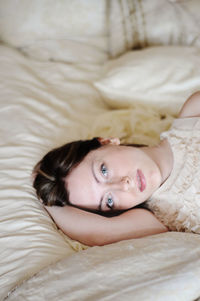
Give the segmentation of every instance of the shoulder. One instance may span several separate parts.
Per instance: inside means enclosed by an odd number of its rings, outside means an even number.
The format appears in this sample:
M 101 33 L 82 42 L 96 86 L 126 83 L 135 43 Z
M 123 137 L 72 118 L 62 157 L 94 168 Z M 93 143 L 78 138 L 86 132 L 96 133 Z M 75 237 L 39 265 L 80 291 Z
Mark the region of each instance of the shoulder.
M 200 91 L 197 91 L 188 98 L 184 104 L 178 116 L 179 118 L 192 117 L 200 117 Z

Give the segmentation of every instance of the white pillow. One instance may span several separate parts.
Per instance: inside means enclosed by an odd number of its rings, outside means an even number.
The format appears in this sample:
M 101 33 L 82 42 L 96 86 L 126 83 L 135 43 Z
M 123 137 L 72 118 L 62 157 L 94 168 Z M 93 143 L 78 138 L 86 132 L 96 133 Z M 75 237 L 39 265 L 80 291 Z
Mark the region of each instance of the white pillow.
M 105 61 L 107 48 L 107 39 L 106 16 L 106 2 L 95 0 L 65 0 L 61 1 L 47 0 L 36 0 L 32 1 L 20 0 L 7 0 L 5 1 L 0 1 L 0 10 L 1 14 L 0 21 L 0 39 L 8 44 L 12 46 L 21 48 L 25 53 L 41 60 L 58 60 L 71 62 Z
M 148 46 L 171 45 L 194 46 L 200 48 L 200 37 L 199 33 L 200 21 L 200 1 L 198 0 L 183 1 L 175 0 L 141 0 L 124 0 L 122 1 L 110 0 L 108 13 L 109 47 L 109 51 L 112 57 L 116 57 L 116 56 L 134 48 L 144 48 Z
M 113 108 L 128 108 L 133 107 L 137 104 L 149 105 L 157 109 L 162 112 L 167 112 L 171 114 L 176 114 L 188 96 L 200 89 L 200 50 L 193 47 L 159 46 L 161 47 L 152 47 L 141 50 L 129 52 L 117 59 L 112 60 L 105 64 L 104 70 L 101 79 L 95 82 L 94 84 L 101 94 L 108 105 Z

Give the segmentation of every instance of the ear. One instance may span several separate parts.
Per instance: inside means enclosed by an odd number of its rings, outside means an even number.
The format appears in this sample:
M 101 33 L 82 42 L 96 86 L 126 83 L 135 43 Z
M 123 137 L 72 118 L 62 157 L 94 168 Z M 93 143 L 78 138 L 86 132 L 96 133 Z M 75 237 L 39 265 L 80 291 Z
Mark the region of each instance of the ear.
M 109 144 L 114 145 L 120 145 L 120 139 L 115 137 L 116 138 L 105 138 L 99 137 L 98 140 L 101 144 L 101 145 L 105 145 Z

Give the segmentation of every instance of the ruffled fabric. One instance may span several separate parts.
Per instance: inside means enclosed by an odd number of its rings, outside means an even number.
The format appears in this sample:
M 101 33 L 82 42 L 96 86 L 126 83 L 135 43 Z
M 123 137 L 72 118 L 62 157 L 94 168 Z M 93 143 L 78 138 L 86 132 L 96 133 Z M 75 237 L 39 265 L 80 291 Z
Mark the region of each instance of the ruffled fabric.
M 146 203 L 146 205 L 155 215 L 169 230 L 174 231 L 192 232 L 200 234 L 200 117 L 194 117 L 192 118 L 183 118 L 174 120 L 174 122 L 170 130 L 161 134 L 161 139 L 167 138 L 172 148 L 174 159 L 174 165 L 171 173 L 169 177 L 152 196 Z

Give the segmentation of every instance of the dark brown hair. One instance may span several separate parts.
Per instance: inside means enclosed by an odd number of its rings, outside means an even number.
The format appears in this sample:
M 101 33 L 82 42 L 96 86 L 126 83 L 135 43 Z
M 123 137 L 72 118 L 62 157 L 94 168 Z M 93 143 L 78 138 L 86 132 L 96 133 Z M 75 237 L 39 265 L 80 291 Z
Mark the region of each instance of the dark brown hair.
M 97 149 L 102 146 L 100 142 L 99 142 L 98 138 L 94 138 L 90 140 L 81 140 L 68 143 L 60 147 L 54 149 L 49 152 L 38 162 L 34 168 L 33 172 L 34 178 L 33 186 L 36 190 L 36 193 L 39 199 L 47 206 L 64 206 L 70 204 L 68 191 L 66 190 L 64 182 L 65 177 L 69 174 L 71 170 L 79 164 L 90 151 Z

